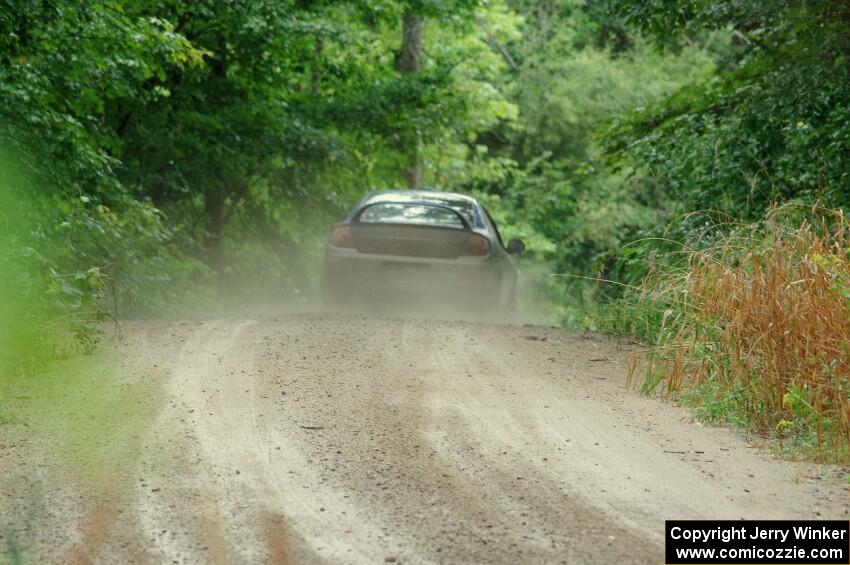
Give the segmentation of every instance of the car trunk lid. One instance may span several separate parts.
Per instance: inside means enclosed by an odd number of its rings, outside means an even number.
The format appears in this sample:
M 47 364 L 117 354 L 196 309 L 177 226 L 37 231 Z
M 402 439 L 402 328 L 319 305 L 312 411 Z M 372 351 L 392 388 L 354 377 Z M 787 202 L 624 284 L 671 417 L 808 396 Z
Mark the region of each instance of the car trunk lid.
M 457 228 L 406 224 L 354 223 L 351 227 L 355 249 L 362 253 L 411 257 L 454 259 L 461 255 L 465 245 L 472 231 Z

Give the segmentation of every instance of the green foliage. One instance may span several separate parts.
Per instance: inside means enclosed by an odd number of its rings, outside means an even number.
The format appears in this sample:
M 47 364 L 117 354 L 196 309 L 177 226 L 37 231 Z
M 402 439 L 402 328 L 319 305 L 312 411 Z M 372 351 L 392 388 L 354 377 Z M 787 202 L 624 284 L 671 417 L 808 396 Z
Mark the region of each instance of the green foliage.
M 560 276 L 549 282 L 549 293 L 556 302 L 569 302 L 563 313 L 568 324 L 588 324 L 582 311 L 593 308 L 600 294 L 608 294 L 610 290 L 582 277 L 609 276 L 613 251 L 644 229 L 664 220 L 667 199 L 665 193 L 644 191 L 635 181 L 633 170 L 608 168 L 600 150 L 600 127 L 621 115 L 656 104 L 682 87 L 708 78 L 716 68 L 712 55 L 698 46 L 687 47 L 674 53 L 661 51 L 623 26 L 623 22 L 596 3 L 569 0 L 558 2 L 517 1 L 510 3 L 522 18 L 519 37 L 500 38 L 510 49 L 509 99 L 518 107 L 518 121 L 496 125 L 478 139 L 490 161 L 502 164 L 490 177 L 467 178 L 465 184 L 497 198 L 504 223 L 527 226 L 522 233 L 531 241 L 530 254 Z
M 687 209 L 720 209 L 739 217 L 758 218 L 771 203 L 819 201 L 830 206 L 848 205 L 846 185 L 850 170 L 846 156 L 850 151 L 850 85 L 846 53 L 850 44 L 845 30 L 850 14 L 846 4 L 816 1 L 793 3 L 765 0 L 756 2 L 653 2 L 647 3 L 615 2 L 623 14 L 646 30 L 669 39 L 671 31 L 687 37 L 699 30 L 733 28 L 732 38 L 738 45 L 722 63 L 722 71 L 714 78 L 683 89 L 659 104 L 615 122 L 605 136 L 613 164 L 632 167 L 639 163 L 645 190 L 663 191 Z
M 684 0 L 638 2 L 612 0 L 613 12 L 670 54 L 698 45 L 717 61 L 716 71 L 700 80 L 691 81 L 662 100 L 617 116 L 599 133 L 606 168 L 627 178 L 634 198 L 652 203 L 663 223 L 644 223 L 634 234 L 635 241 L 612 252 L 608 276 L 626 284 L 625 291 L 608 293 L 616 301 L 602 309 L 593 322 L 610 331 L 630 331 L 654 346 L 647 360 L 646 386 L 653 390 L 662 382 L 698 406 L 701 417 L 744 425 L 779 438 L 789 450 L 834 459 L 847 457 L 841 400 L 823 398 L 847 386 L 839 352 L 846 302 L 846 253 L 823 242 L 843 241 L 843 212 L 849 204 L 846 180 L 850 177 L 850 86 L 848 62 L 850 7 L 840 2 L 757 0 L 752 2 Z M 813 236 L 806 223 L 816 217 L 819 226 L 824 205 L 833 209 L 828 235 Z M 764 306 L 773 280 L 788 279 L 779 310 Z M 824 347 L 819 355 L 786 352 L 799 338 L 809 351 Z M 717 277 L 726 277 L 727 290 L 715 296 L 708 292 Z M 802 305 L 822 314 L 797 317 Z M 749 298 L 729 305 L 736 289 Z M 716 261 L 707 265 L 693 258 L 706 256 Z M 835 318 L 835 327 L 825 330 L 826 320 Z M 771 278 L 762 276 L 762 269 L 770 269 Z M 808 367 L 782 367 L 799 362 Z M 746 341 L 746 351 L 735 349 Z
M 46 338 L 45 349 L 64 348 L 67 342 L 90 351 L 97 338 L 96 322 L 111 317 L 171 313 L 263 296 L 271 300 L 272 289 L 289 288 L 288 300 L 303 301 L 315 279 L 317 258 L 329 227 L 364 191 L 401 185 L 404 158 L 398 141 L 414 130 L 420 140 L 423 174 L 429 183 L 454 186 L 462 178 L 492 178 L 503 173 L 504 163 L 487 155 L 474 141 L 481 131 L 517 119 L 516 109 L 497 86 L 506 65 L 487 42 L 490 32 L 503 40 L 516 37 L 517 18 L 500 1 L 484 6 L 475 1 L 405 2 L 294 2 L 133 0 L 80 2 L 53 0 L 0 5 L 0 93 L 6 103 L 0 109 L 0 142 L 15 153 L 15 179 L 9 167 L 0 185 L 15 225 L 3 231 L 4 295 L 11 307 L 6 320 L 32 319 L 26 331 L 46 337 L 45 327 L 55 327 L 57 335 Z M 402 76 L 394 67 L 403 12 L 415 12 L 446 25 L 425 25 L 426 58 L 422 73 Z
M 68 254 L 76 250 L 70 221 L 88 223 L 76 209 L 57 214 L 53 211 L 54 200 L 39 193 L 40 183 L 22 171 L 15 153 L 2 149 L 0 153 L 0 279 L 0 357 L 0 374 L 43 366 L 47 359 L 73 348 L 62 335 L 66 330 L 71 333 L 77 346 L 89 352 L 97 339 L 97 330 L 89 324 L 97 313 L 96 303 L 104 292 L 105 274 L 96 267 L 81 270 Z M 67 240 L 67 247 L 59 251 L 52 245 L 59 234 Z M 42 223 L 43 217 L 51 217 L 52 223 Z M 56 234 L 45 233 L 48 227 L 56 230 Z
M 720 384 L 715 380 L 711 380 L 703 384 L 687 389 L 677 396 L 678 400 L 695 407 L 697 416 L 702 422 L 718 424 L 729 424 L 741 428 L 746 428 L 749 424 L 747 408 L 751 403 L 751 391 L 738 384 L 731 388 Z
M 113 198 L 119 190 L 115 178 L 116 154 L 121 142 L 108 117 L 111 108 L 125 100 L 155 100 L 160 94 L 154 87 L 158 79 L 170 72 L 200 64 L 203 54 L 174 31 L 168 23 L 156 18 L 131 17 L 117 3 L 91 2 L 82 8 L 75 2 L 59 0 L 55 2 L 29 2 L 13 7 L 6 4 L 0 8 L 0 34 L 5 42 L 0 50 L 0 92 L 6 103 L 0 109 L 0 135 L 31 159 L 26 164 L 46 175 L 66 193 L 101 191 Z M 50 159 L 49 167 L 37 159 Z

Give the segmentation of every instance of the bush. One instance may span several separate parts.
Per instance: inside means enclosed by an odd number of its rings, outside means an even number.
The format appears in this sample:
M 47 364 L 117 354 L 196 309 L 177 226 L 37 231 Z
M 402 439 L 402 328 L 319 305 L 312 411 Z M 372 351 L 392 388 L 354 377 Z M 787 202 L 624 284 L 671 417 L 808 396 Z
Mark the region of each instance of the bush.
M 641 288 L 624 297 L 620 308 L 648 310 L 655 319 L 653 347 L 633 363 L 631 378 L 640 374 L 644 391 L 662 388 L 700 406 L 701 416 L 748 425 L 756 431 L 790 441 L 793 446 L 813 451 L 820 459 L 843 459 L 850 451 L 850 226 L 840 211 L 815 210 L 816 221 L 794 221 L 795 208 L 787 207 L 772 210 L 765 221 L 732 229 L 727 235 L 699 249 L 700 242 L 685 245 L 683 253 L 650 271 Z

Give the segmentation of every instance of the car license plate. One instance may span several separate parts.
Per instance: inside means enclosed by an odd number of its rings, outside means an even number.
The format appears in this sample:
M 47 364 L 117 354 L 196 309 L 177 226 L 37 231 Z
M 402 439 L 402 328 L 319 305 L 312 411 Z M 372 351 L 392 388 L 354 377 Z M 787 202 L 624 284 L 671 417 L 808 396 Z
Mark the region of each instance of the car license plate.
M 418 263 L 388 262 L 383 262 L 383 268 L 384 278 L 385 282 L 390 283 L 400 284 L 408 286 L 426 284 L 422 276 L 427 274 L 430 269 L 429 265 Z

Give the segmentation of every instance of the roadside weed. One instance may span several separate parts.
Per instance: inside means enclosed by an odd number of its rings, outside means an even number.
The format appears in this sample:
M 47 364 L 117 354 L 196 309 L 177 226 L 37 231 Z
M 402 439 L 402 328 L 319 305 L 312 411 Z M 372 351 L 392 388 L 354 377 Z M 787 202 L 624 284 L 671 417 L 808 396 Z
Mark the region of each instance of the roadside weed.
M 640 290 L 624 297 L 629 309 L 642 308 L 663 312 L 655 327 L 645 334 L 652 346 L 631 363 L 630 380 L 647 393 L 663 390 L 696 407 L 697 415 L 706 421 L 727 422 L 779 439 L 783 450 L 821 460 L 847 460 L 850 437 L 850 228 L 841 211 L 813 210 L 816 221 L 788 222 L 783 216 L 788 210 L 779 207 L 762 223 L 732 227 L 727 235 L 707 245 L 688 249 L 685 264 L 672 260 L 670 269 L 654 268 L 646 277 Z

